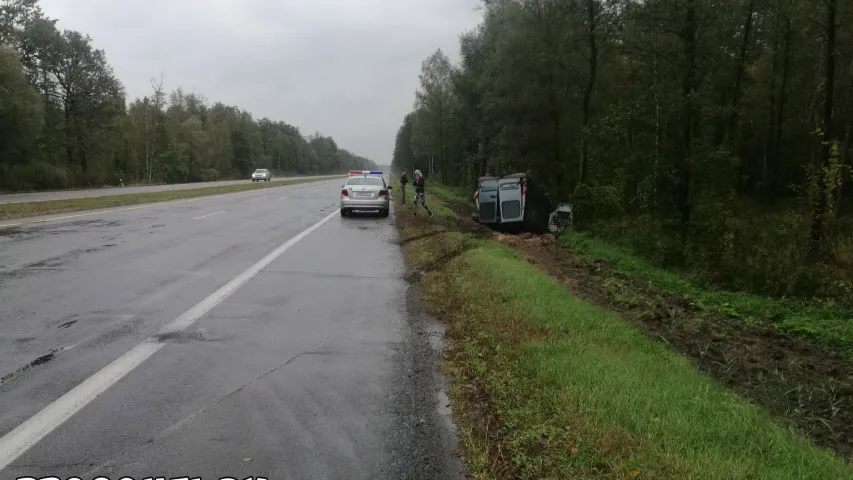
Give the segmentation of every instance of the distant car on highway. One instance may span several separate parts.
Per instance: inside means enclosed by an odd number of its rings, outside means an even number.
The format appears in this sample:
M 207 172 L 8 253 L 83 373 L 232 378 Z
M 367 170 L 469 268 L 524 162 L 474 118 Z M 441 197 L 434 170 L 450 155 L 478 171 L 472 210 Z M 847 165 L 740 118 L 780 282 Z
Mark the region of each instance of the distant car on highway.
M 392 187 L 386 182 L 382 172 L 374 171 L 350 170 L 348 179 L 342 187 L 340 201 L 341 216 L 348 216 L 354 211 L 378 211 L 382 217 L 388 217 L 390 209 L 390 191 Z
M 252 182 L 261 181 L 271 181 L 272 175 L 270 171 L 266 169 L 258 169 L 253 172 L 252 177 Z

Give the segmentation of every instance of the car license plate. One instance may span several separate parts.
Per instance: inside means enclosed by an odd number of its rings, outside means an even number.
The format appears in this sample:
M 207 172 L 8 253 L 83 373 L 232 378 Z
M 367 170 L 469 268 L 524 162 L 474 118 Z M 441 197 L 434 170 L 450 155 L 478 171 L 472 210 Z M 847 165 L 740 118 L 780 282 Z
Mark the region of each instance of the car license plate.
M 372 193 L 370 192 L 355 192 L 355 196 L 365 197 L 370 196 L 372 196 Z

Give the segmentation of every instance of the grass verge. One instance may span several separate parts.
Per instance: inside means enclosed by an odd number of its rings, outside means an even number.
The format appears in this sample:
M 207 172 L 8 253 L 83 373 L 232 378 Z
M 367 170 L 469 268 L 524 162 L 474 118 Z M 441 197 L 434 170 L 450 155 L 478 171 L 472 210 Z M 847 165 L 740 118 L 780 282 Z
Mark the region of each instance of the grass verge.
M 853 360 L 853 311 L 838 305 L 831 301 L 809 301 L 794 299 L 775 299 L 746 293 L 720 290 L 705 286 L 680 274 L 657 267 L 633 254 L 627 249 L 582 233 L 573 233 L 561 237 L 560 244 L 575 249 L 591 260 L 608 262 L 619 273 L 643 282 L 661 295 L 676 294 L 693 303 L 701 309 L 713 310 L 732 318 L 739 319 L 751 324 L 769 321 L 781 331 L 809 340 L 843 354 Z
M 175 190 L 85 198 L 6 204 L 0 204 L 0 220 L 4 220 L 37 216 L 116 207 L 138 204 L 161 202 L 189 198 L 279 187 L 289 185 L 328 180 L 331 178 L 296 179 L 274 182 L 263 182 L 209 187 L 194 189 Z
M 471 478 L 640 478 L 767 479 L 790 478 L 839 479 L 853 477 L 853 469 L 844 461 L 774 423 L 761 409 L 706 377 L 687 360 L 660 343 L 646 337 L 619 316 L 580 299 L 507 246 L 458 229 L 453 210 L 433 197 L 427 200 L 437 215 L 433 220 L 398 215 L 413 281 L 419 281 L 427 311 L 449 323 L 445 367 L 453 380 L 451 392 L 463 450 Z

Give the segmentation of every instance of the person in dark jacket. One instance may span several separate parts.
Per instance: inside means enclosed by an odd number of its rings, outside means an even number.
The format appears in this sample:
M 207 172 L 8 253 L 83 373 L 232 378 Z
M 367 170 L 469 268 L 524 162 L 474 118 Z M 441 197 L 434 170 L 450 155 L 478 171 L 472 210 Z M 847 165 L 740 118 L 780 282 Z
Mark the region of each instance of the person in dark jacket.
M 432 218 L 433 214 L 427 206 L 426 207 L 424 194 L 425 192 L 424 183 L 424 179 L 422 174 L 420 170 L 415 170 L 414 174 L 415 178 L 413 184 L 415 191 L 414 201 L 413 206 L 413 217 L 415 217 L 417 210 L 418 202 L 420 202 L 423 207 L 427 212 L 430 218 Z
M 404 204 L 406 203 L 406 187 L 409 182 L 407 172 L 407 170 L 404 170 L 400 177 L 401 193 L 401 203 Z

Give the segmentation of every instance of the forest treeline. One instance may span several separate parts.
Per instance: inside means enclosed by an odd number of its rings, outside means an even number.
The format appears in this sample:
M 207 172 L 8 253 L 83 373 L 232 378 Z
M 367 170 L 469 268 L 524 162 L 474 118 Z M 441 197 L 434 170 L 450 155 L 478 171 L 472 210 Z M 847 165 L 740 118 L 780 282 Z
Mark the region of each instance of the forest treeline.
M 209 104 L 203 96 L 178 89 L 168 94 L 164 89 L 162 76 L 151 80 L 151 94 L 127 104 L 122 83 L 115 75 L 103 51 L 93 47 L 91 39 L 83 33 L 57 29 L 56 20 L 46 17 L 36 0 L 0 0 L 0 183 L 0 190 L 51 189 L 125 183 L 163 183 L 206 181 L 227 178 L 246 178 L 254 168 L 269 168 L 279 175 L 340 173 L 350 168 L 376 168 L 373 162 L 339 147 L 333 139 L 318 133 L 304 138 L 297 127 L 265 118 L 256 121 L 249 112 L 221 103 Z
M 480 174 L 530 171 L 555 202 L 571 201 L 575 206 L 576 227 L 626 244 L 663 265 L 687 269 L 718 284 L 776 295 L 823 295 L 853 300 L 853 220 L 851 216 L 851 126 L 853 122 L 853 0 L 485 0 L 481 25 L 460 37 L 461 61 L 455 66 L 440 49 L 424 61 L 413 111 L 405 117 L 396 137 L 394 168 L 420 168 L 444 183 L 472 186 Z

